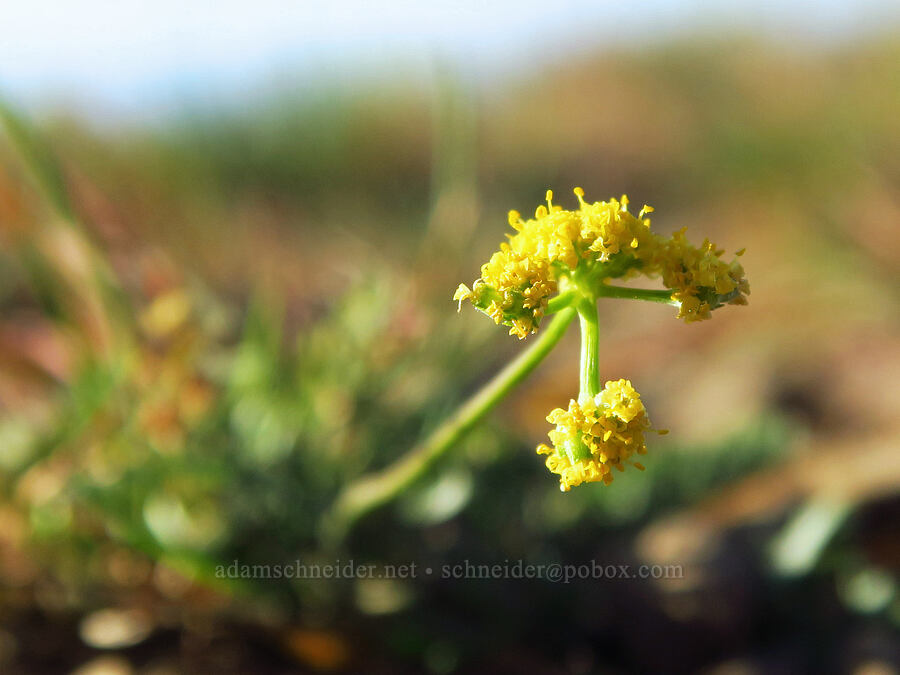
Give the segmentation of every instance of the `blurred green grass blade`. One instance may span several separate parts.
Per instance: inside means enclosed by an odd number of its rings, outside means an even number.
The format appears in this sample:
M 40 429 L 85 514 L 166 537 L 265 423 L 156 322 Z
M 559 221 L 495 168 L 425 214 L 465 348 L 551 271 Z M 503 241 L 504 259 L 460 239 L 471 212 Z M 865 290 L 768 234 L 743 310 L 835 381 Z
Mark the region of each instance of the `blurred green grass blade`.
M 94 417 L 119 392 L 122 379 L 124 375 L 120 368 L 100 361 L 88 361 L 72 380 L 63 397 L 54 423 L 50 431 L 36 442 L 30 457 L 16 468 L 6 471 L 3 480 L 10 485 L 14 484 L 31 468 L 50 457 L 56 450 L 76 442 L 89 428 Z
M 81 224 L 70 200 L 62 168 L 52 148 L 25 116 L 17 112 L 0 98 L 0 120 L 12 144 L 29 173 L 41 197 L 45 198 L 61 218 L 52 226 L 76 229 L 91 255 L 91 278 L 87 280 L 87 287 L 79 290 L 83 293 L 97 292 L 101 299 L 105 316 L 120 339 L 127 340 L 128 328 L 133 322 L 133 309 L 104 253 Z M 60 276 L 53 263 L 38 246 L 28 244 L 24 258 L 37 294 L 46 312 L 53 317 L 72 319 L 67 314 L 65 297 L 79 293 L 71 288 L 71 283 Z
M 60 280 L 52 267 L 33 243 L 25 242 L 19 250 L 19 255 L 29 275 L 29 279 L 37 301 L 44 314 L 55 321 L 67 321 L 72 319 L 68 310 L 60 295 Z
M 772 541 L 769 552 L 772 568 L 780 575 L 786 577 L 798 577 L 807 574 L 813 570 L 828 544 L 852 511 L 852 504 L 842 501 L 820 498 L 811 500 L 802 506 Z
M 60 165 L 50 148 L 25 118 L 13 110 L 9 104 L 0 99 L 0 116 L 7 135 L 30 171 L 32 177 L 40 191 L 45 195 L 59 214 L 71 222 L 76 219 L 68 194 Z

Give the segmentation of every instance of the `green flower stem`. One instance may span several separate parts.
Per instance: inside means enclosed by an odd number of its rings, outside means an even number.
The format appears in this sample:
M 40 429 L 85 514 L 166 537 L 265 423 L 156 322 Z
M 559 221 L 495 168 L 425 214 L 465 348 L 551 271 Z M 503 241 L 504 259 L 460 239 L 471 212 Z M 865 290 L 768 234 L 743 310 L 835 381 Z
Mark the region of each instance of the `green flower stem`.
M 573 305 L 578 295 L 576 289 L 572 289 L 560 293 L 548 301 L 546 313 L 547 315 L 555 313 Z
M 551 322 L 541 330 L 535 342 L 502 370 L 450 417 L 410 452 L 382 471 L 363 477 L 348 485 L 338 497 L 323 523 L 322 536 L 324 544 L 331 546 L 338 544 L 355 522 L 366 514 L 391 501 L 424 476 L 433 465 L 440 459 L 545 358 L 562 337 L 576 315 L 575 308 L 566 308 L 559 312 Z
M 581 335 L 580 385 L 579 398 L 586 397 L 594 398 L 600 391 L 599 360 L 599 327 L 596 300 L 584 298 L 577 305 Z
M 668 290 L 658 290 L 636 289 L 600 284 L 595 290 L 597 297 L 615 298 L 641 300 L 655 302 L 678 306 L 678 301 L 671 298 L 672 291 Z

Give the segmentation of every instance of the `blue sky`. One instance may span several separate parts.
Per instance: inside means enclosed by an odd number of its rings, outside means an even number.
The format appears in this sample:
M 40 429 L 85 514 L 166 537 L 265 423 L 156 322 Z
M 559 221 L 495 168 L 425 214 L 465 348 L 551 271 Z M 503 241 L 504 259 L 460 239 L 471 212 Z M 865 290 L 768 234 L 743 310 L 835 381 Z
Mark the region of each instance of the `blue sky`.
M 25 103 L 61 99 L 128 110 L 157 105 L 171 97 L 203 96 L 205 92 L 235 93 L 277 72 L 288 72 L 313 80 L 399 65 L 413 69 L 438 57 L 456 62 L 462 70 L 480 74 L 524 67 L 548 58 L 561 58 L 572 50 L 600 45 L 636 45 L 684 33 L 738 29 L 792 42 L 830 42 L 853 38 L 900 22 L 900 2 L 877 0 L 764 1 L 702 2 L 697 0 L 593 2 L 578 0 L 513 1 L 455 0 L 363 2 L 354 0 L 320 0 L 316 2 L 151 0 L 0 0 L 0 90 Z

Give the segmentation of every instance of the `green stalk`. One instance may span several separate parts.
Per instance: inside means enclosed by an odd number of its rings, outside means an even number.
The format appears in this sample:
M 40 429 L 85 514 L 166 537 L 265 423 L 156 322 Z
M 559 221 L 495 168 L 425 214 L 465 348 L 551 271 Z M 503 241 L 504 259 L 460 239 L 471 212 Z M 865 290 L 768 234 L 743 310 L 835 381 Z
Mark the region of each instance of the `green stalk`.
M 358 519 L 395 498 L 424 476 L 435 463 L 439 460 L 545 358 L 562 337 L 577 313 L 573 308 L 565 308 L 542 330 L 534 343 L 496 375 L 488 383 L 418 445 L 393 464 L 380 472 L 359 478 L 344 489 L 323 522 L 322 537 L 326 545 L 336 545 Z
M 576 289 L 571 289 L 569 290 L 563 291 L 551 299 L 549 300 L 545 314 L 553 314 L 573 305 L 578 295 Z
M 678 306 L 678 301 L 672 299 L 670 290 L 658 290 L 636 289 L 600 284 L 595 290 L 597 297 L 643 300 Z
M 584 298 L 577 305 L 581 335 L 580 384 L 579 401 L 583 398 L 592 398 L 600 392 L 599 357 L 599 329 L 598 314 L 595 300 Z

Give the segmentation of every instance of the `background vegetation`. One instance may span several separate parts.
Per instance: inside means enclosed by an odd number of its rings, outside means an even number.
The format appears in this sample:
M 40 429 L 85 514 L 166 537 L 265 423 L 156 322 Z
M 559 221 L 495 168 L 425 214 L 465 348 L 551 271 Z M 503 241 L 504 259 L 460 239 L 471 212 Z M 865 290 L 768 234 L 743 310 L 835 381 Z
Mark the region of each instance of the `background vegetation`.
M 365 80 L 348 87 L 260 89 L 239 105 L 201 106 L 151 125 L 106 125 L 63 111 L 20 125 L 12 117 L 0 156 L 0 670 L 11 673 L 104 672 L 631 672 L 896 672 L 897 648 L 900 484 L 898 293 L 900 197 L 900 45 L 893 39 L 819 51 L 731 38 L 594 54 L 489 86 L 442 71 L 427 85 Z M 507 209 L 531 210 L 550 186 L 565 203 L 576 184 L 597 200 L 624 193 L 656 207 L 654 227 L 708 236 L 729 251 L 745 247 L 751 306 L 722 309 L 708 324 L 682 325 L 665 306 L 607 301 L 601 308 L 603 377 L 634 380 L 656 425 L 672 432 L 652 446 L 645 473 L 627 472 L 610 487 L 588 486 L 563 495 L 532 450 L 547 432 L 546 411 L 567 401 L 578 382 L 574 334 L 423 486 L 362 521 L 338 550 L 320 546 L 320 521 L 341 485 L 398 457 L 523 346 L 474 311 L 457 314 L 450 297 L 459 281 L 471 281 L 504 232 Z M 685 578 L 654 581 L 391 580 L 233 581 L 215 578 L 216 565 L 329 561 L 433 566 L 465 562 L 680 564 Z

